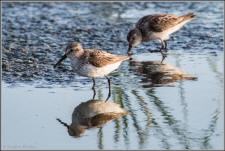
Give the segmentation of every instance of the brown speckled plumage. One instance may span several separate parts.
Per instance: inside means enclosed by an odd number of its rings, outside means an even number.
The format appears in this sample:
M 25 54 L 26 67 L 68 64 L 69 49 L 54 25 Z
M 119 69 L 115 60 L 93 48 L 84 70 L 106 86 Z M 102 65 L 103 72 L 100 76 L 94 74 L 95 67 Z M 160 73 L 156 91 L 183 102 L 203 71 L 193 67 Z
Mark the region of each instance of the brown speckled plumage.
M 82 45 L 78 43 L 74 43 L 67 46 L 65 52 L 64 56 L 54 65 L 54 69 L 61 62 L 68 57 L 70 58 L 72 69 L 73 67 L 74 72 L 82 76 L 88 77 L 92 78 L 93 82 L 93 86 L 92 88 L 94 91 L 93 100 L 94 98 L 96 93 L 94 88 L 95 86 L 95 78 L 100 77 L 104 77 L 107 79 L 109 87 L 109 92 L 108 96 L 106 100 L 108 100 L 111 95 L 110 80 L 107 76 L 108 74 L 117 69 L 122 62 L 122 61 L 126 60 L 130 58 L 129 56 L 123 56 L 111 54 L 101 50 L 87 49 L 83 49 Z
M 77 119 L 81 125 L 86 126 L 88 126 L 88 128 L 97 127 L 101 126 L 105 124 L 111 120 L 118 118 L 122 116 L 132 113 L 121 108 L 120 109 L 120 105 L 112 102 L 107 102 L 100 100 L 89 100 L 89 101 L 82 103 L 74 109 L 73 117 Z
M 84 53 L 82 57 L 87 59 L 88 62 L 97 67 L 102 67 L 110 64 L 114 64 L 114 63 L 129 59 L 131 57 L 127 56 L 122 56 L 111 54 L 101 50 L 85 49 L 84 48 Z
M 129 42 L 128 53 L 130 53 L 131 49 L 137 45 L 138 45 L 144 42 L 148 42 L 153 40 L 157 40 L 161 42 L 162 46 L 159 50 L 153 51 L 150 52 L 161 52 L 162 56 L 163 56 L 162 61 L 164 60 L 166 56 L 162 51 L 163 50 L 167 51 L 167 44 L 166 40 L 168 40 L 171 34 L 178 31 L 183 25 L 192 20 L 195 16 L 192 12 L 188 14 L 182 16 L 178 16 L 169 14 L 157 14 L 149 15 L 145 16 L 138 20 L 134 29 L 130 30 L 128 34 L 127 35 L 127 41 Z
M 127 56 L 115 55 L 101 50 L 89 49 L 84 49 L 81 44 L 73 43 L 66 47 L 66 53 L 63 58 L 58 61 L 54 67 L 56 66 L 64 59 L 68 56 L 71 60 L 76 59 L 77 59 L 79 64 L 84 64 L 82 65 L 90 64 L 96 67 L 98 67 L 100 68 L 108 65 L 118 63 L 116 62 L 121 62 L 130 58 L 131 57 Z
M 180 23 L 194 17 L 195 15 L 192 13 L 182 16 L 178 16 L 169 14 L 158 14 L 145 16 L 138 21 L 136 25 L 136 27 L 142 30 L 146 28 L 146 25 L 148 25 L 148 28 L 146 29 L 156 32 L 162 32 L 170 28 L 171 28 Z

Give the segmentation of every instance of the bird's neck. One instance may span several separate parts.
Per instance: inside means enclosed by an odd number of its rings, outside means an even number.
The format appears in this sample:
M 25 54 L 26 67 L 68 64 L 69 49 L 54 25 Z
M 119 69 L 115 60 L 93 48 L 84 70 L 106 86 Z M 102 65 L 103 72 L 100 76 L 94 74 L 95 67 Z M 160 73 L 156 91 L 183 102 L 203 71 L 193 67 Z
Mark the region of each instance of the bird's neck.
M 85 51 L 80 51 L 76 52 L 72 52 L 74 53 L 69 56 L 73 70 L 77 70 L 77 67 L 79 67 L 82 61 L 81 57 L 83 56 L 84 52 Z
M 84 50 L 82 49 L 78 51 L 74 54 L 76 58 L 80 58 L 84 53 Z
M 142 42 L 143 34 L 145 33 L 141 32 L 143 31 L 138 28 L 134 28 L 137 32 L 137 33 L 140 37 Z

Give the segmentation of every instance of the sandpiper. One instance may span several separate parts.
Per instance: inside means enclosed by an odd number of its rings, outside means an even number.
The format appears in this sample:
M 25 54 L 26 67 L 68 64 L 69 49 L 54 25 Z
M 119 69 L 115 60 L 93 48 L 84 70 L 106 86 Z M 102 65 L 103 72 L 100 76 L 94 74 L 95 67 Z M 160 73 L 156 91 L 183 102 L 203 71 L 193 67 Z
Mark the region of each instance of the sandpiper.
M 166 40 L 168 40 L 170 35 L 171 34 L 177 31 L 186 23 L 192 20 L 195 16 L 192 12 L 188 14 L 182 16 L 178 16 L 169 14 L 160 14 L 148 15 L 141 18 L 136 24 L 135 28 L 129 31 L 128 35 L 127 36 L 127 40 L 129 43 L 128 53 L 130 53 L 131 49 L 135 46 L 144 42 L 148 42 L 152 40 L 158 40 L 161 42 L 162 46 L 157 52 L 161 52 L 164 58 L 164 53 L 163 55 L 162 50 L 167 50 L 167 44 Z
M 108 81 L 109 88 L 109 92 L 108 96 L 106 100 L 108 100 L 111 94 L 110 81 L 110 79 L 106 76 L 110 73 L 118 68 L 122 61 L 126 60 L 130 58 L 129 56 L 123 56 L 111 54 L 101 50 L 87 49 L 83 49 L 82 45 L 78 43 L 73 43 L 69 45 L 68 45 L 65 51 L 65 55 L 54 65 L 54 68 L 67 57 L 70 58 L 71 64 L 74 71 L 75 72 L 79 75 L 87 77 L 91 77 L 93 81 L 93 85 L 92 89 L 94 90 L 95 84 L 95 78 L 101 77 L 105 77 Z

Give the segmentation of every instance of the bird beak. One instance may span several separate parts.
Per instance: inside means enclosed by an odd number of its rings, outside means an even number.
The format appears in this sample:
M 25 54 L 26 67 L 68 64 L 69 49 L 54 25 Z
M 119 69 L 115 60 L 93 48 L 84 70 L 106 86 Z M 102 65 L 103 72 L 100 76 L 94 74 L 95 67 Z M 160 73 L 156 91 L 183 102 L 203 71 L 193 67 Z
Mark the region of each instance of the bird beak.
M 130 52 L 132 48 L 132 46 L 133 45 L 129 44 L 128 52 Z
M 54 68 L 59 64 L 65 59 L 67 58 L 67 55 L 66 54 L 63 56 L 62 57 L 54 66 Z

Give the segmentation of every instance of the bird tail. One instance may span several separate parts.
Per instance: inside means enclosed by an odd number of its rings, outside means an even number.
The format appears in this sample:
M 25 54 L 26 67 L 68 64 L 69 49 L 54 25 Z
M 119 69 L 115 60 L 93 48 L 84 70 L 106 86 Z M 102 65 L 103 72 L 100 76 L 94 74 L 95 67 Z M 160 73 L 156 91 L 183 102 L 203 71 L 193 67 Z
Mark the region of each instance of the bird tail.
M 192 20 L 196 15 L 193 14 L 195 13 L 190 13 L 182 16 L 184 21 L 188 20 Z
M 120 60 L 122 60 L 122 61 L 130 59 L 130 56 L 120 56 Z

